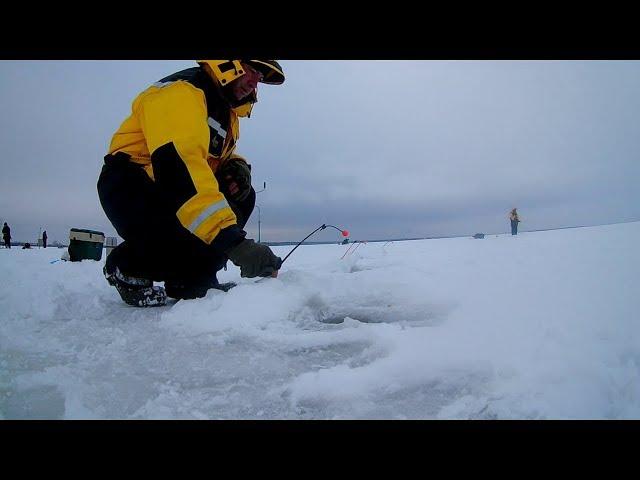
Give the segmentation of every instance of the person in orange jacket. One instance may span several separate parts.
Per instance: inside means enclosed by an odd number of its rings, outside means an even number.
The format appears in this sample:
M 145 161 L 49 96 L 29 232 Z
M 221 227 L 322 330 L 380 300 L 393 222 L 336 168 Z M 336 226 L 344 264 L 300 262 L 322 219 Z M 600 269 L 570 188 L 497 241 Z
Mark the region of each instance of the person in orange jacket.
M 511 231 L 512 235 L 517 235 L 518 223 L 520 223 L 520 220 L 516 208 L 513 208 L 511 211 L 509 216 L 510 218 L 511 227 Z
M 167 296 L 180 299 L 201 298 L 211 288 L 227 290 L 234 284 L 219 284 L 216 274 L 229 259 L 240 268 L 242 277 L 276 276 L 283 261 L 266 246 L 247 238 L 244 228 L 254 208 L 255 192 L 251 185 L 251 168 L 247 161 L 235 152 L 239 134 L 239 118 L 249 116 L 257 98 L 257 83 L 281 85 L 285 78 L 281 67 L 276 60 L 197 60 L 197 66 L 173 74 L 155 83 L 138 95 L 133 102 L 131 114 L 114 134 L 97 185 L 101 206 L 123 241 L 107 258 L 103 273 L 127 304 L 140 307 L 164 305 Z M 164 282 L 164 288 L 152 285 L 154 281 Z

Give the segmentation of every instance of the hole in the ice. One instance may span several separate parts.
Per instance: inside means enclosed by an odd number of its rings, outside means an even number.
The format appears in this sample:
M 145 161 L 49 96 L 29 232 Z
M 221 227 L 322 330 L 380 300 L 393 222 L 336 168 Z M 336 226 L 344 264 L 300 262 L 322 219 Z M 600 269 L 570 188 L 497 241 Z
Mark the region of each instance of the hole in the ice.
M 344 323 L 345 319 L 349 318 L 363 323 L 384 323 L 384 320 L 376 319 L 369 318 L 361 316 L 345 315 L 332 315 L 330 316 L 320 316 L 320 322 L 328 324 L 339 324 Z
M 408 308 L 402 305 L 397 306 L 391 305 L 376 305 L 374 306 L 362 306 L 345 309 L 328 308 L 315 310 L 314 314 L 317 320 L 326 324 L 342 324 L 348 318 L 363 323 L 397 323 L 417 325 L 434 325 L 440 322 L 445 318 L 435 310 L 428 308 Z

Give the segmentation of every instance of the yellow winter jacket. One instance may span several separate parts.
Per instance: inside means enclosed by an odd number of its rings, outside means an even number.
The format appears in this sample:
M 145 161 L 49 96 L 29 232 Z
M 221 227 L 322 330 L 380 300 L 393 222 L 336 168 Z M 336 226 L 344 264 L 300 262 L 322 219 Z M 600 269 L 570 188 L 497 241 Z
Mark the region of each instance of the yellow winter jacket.
M 246 105 L 234 108 L 225 102 L 215 81 L 199 66 L 172 75 L 154 84 L 139 95 L 132 104 L 132 113 L 122 124 L 113 136 L 109 149 L 109 154 L 124 152 L 130 156 L 130 161 L 142 165 L 148 175 L 174 203 L 177 217 L 183 226 L 209 245 L 221 230 L 236 223 L 236 217 L 220 190 L 214 173 L 220 165 L 235 156 L 234 152 L 239 135 L 239 116 L 246 116 Z

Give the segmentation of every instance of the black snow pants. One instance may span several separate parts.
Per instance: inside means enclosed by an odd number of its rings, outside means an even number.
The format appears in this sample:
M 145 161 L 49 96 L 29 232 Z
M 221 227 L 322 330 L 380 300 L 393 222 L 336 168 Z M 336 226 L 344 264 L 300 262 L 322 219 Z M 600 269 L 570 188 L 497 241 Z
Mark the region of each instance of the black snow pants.
M 176 212 L 141 166 L 130 162 L 125 154 L 107 155 L 98 181 L 97 188 L 101 204 L 107 216 L 124 242 L 112 250 L 106 261 L 107 271 L 112 272 L 117 266 L 124 275 L 164 282 L 168 286 L 174 284 L 208 288 L 212 283 L 217 283 L 216 272 L 223 268 L 227 260 L 224 253 L 208 245 L 183 226 L 176 217 Z M 242 230 L 254 209 L 256 194 L 252 187 L 249 197 L 240 204 L 226 200 L 236 215 L 238 225 Z

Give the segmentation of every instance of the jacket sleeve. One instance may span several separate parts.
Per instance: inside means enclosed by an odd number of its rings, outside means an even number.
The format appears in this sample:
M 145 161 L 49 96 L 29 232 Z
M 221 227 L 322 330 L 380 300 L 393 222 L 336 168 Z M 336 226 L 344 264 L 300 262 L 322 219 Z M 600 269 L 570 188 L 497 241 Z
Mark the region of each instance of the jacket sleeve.
M 240 241 L 245 234 L 236 224 L 236 217 L 219 188 L 217 181 L 207 162 L 210 134 L 207 121 L 208 117 L 203 93 L 186 82 L 176 82 L 162 87 L 152 87 L 137 105 L 137 111 L 150 155 L 155 183 L 169 202 L 175 209 L 177 218 L 186 229 L 208 244 L 212 244 L 223 250 Z

